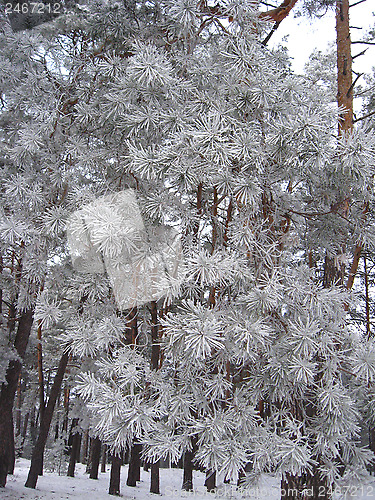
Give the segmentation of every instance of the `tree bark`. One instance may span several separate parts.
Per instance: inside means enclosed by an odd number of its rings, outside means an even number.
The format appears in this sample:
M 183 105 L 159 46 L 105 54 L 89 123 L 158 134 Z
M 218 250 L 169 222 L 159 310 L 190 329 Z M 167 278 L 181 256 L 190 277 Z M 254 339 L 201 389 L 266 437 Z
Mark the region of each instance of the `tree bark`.
M 106 472 L 107 454 L 107 445 L 103 445 L 102 449 L 101 462 L 101 472 L 104 473 Z
M 18 380 L 17 390 L 17 394 L 16 415 L 16 436 L 19 436 L 21 433 L 21 417 L 22 401 L 21 380 L 21 373 Z
M 193 489 L 193 464 L 192 462 L 194 454 L 193 450 L 186 450 L 184 454 L 183 461 L 183 478 L 182 489 L 186 491 L 192 491 Z
M 206 472 L 206 477 L 204 485 L 207 489 L 208 492 L 212 492 L 215 490 L 216 486 L 216 472 L 211 470 Z
M 151 464 L 151 476 L 150 489 L 150 493 L 159 494 L 160 494 L 160 476 L 159 472 L 160 466 L 160 462 L 158 461 L 155 463 Z
M 159 335 L 159 331 L 158 314 L 157 305 L 156 301 L 151 301 L 150 307 L 151 315 L 151 332 L 152 342 L 151 365 L 152 369 L 157 370 L 159 369 L 160 350 Z M 151 493 L 160 494 L 160 462 L 158 461 L 151 465 L 150 491 Z
M 336 0 L 336 35 L 337 57 L 337 80 L 338 90 L 337 99 L 338 105 L 344 109 L 345 113 L 339 124 L 339 134 L 353 129 L 353 93 L 352 70 L 351 42 L 349 20 L 349 0 Z
M 92 443 L 91 450 L 91 457 L 90 461 L 91 465 L 90 470 L 90 476 L 89 474 L 90 479 L 98 479 L 98 473 L 100 461 L 101 453 L 101 441 L 99 438 L 95 438 Z
M 71 442 L 70 455 L 69 463 L 68 467 L 67 476 L 74 477 L 76 463 L 79 457 L 80 446 L 81 440 L 81 436 L 78 431 L 72 432 L 78 424 L 78 417 L 72 420 L 71 429 L 72 429 L 70 438 Z
M 151 368 L 157 371 L 159 367 L 160 347 L 158 335 L 158 317 L 157 304 L 155 301 L 151 301 L 150 305 L 151 315 L 151 332 L 152 344 L 151 363 Z
M 88 431 L 87 429 L 84 433 L 82 441 L 80 461 L 83 464 L 87 464 L 88 454 L 88 448 L 89 438 Z
M 30 468 L 27 480 L 24 486 L 31 488 L 35 488 L 37 483 L 38 475 L 43 459 L 44 451 L 56 402 L 59 394 L 69 357 L 69 353 L 64 353 L 61 358 L 59 364 L 52 386 L 47 405 L 44 412 L 43 419 L 40 426 L 40 431 L 32 455 Z
M 112 459 L 109 489 L 109 494 L 112 495 L 120 496 L 120 479 L 122 460 L 120 456 L 114 455 L 113 454 Z
M 134 443 L 131 449 L 129 464 L 128 474 L 127 481 L 127 486 L 136 487 L 136 482 L 140 480 L 140 454 L 142 445 L 138 443 Z
M 0 487 L 5 487 L 8 471 L 13 469 L 14 465 L 14 441 L 13 418 L 12 413 L 18 380 L 20 375 L 22 366 L 20 360 L 12 360 L 9 364 L 6 375 L 6 383 L 2 384 L 0 395 Z M 19 320 L 14 346 L 19 357 L 23 359 L 25 354 L 33 322 L 33 310 L 28 310 L 22 314 Z

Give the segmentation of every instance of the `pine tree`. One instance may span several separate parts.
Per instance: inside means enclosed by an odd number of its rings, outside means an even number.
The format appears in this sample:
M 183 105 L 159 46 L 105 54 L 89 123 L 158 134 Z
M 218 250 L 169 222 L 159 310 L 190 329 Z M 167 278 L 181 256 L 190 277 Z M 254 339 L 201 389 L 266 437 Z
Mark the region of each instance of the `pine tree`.
M 172 225 L 180 234 L 184 258 L 178 279 L 163 291 L 156 305 L 163 312 L 159 328 L 162 364 L 156 365 L 155 323 L 150 325 L 147 304 L 137 303 L 138 341 L 127 323 L 133 309 L 120 311 L 111 275 L 72 272 L 59 292 L 43 278 L 44 292 L 38 295 L 37 319 L 63 322 L 63 340 L 71 356 L 93 358 L 93 364 L 78 378 L 78 390 L 92 413 L 93 432 L 116 453 L 140 441 L 144 457 L 153 463 L 165 457 L 177 462 L 184 453 L 194 452 L 194 462 L 212 477 L 218 472 L 235 480 L 251 467 L 245 485 L 266 470 L 283 474 L 282 486 L 303 489 L 323 487 L 328 498 L 329 488 L 360 476 L 372 454 L 359 446 L 359 426 L 362 416 L 357 403 L 373 380 L 373 348 L 351 328 L 347 310 L 355 306 L 354 296 L 336 281 L 336 266 L 343 270 L 347 255 L 358 242 L 370 249 L 375 241 L 369 225 L 363 222 L 363 198 L 371 196 L 375 157 L 373 132 L 361 124 L 352 133 L 337 135 L 338 117 L 329 93 L 290 71 L 284 54 L 263 47 L 270 23 L 254 9 L 254 2 L 236 1 L 216 9 L 201 3 L 164 1 L 157 4 L 146 2 L 112 6 L 98 1 L 19 38 L 22 43 L 19 81 L 13 82 L 15 106 L 10 120 L 24 123 L 25 136 L 9 133 L 4 140 L 11 162 L 17 153 L 28 176 L 19 180 L 14 169 L 9 172 L 9 205 L 3 210 L 6 223 L 12 210 L 22 222 L 29 220 L 17 202 L 20 191 L 29 193 L 33 180 L 43 193 L 39 215 L 51 234 L 47 264 L 54 254 L 61 269 L 66 269 L 65 244 L 58 233 L 69 212 L 90 206 L 94 254 L 117 269 L 124 263 L 115 260 L 133 252 L 132 241 L 118 222 L 115 205 L 109 213 L 91 202 L 133 188 L 146 230 L 141 235 L 148 242 L 137 252 L 138 263 L 155 257 L 156 235 Z M 45 88 L 21 107 L 25 85 L 35 90 L 40 77 Z M 54 98 L 49 100 L 50 120 L 46 126 L 37 104 L 46 105 L 46 88 Z M 37 70 L 24 69 L 27 50 L 37 59 Z M 49 179 L 59 178 L 58 190 L 54 190 Z M 333 272 L 327 277 L 327 257 Z M 81 226 L 76 235 L 87 236 Z

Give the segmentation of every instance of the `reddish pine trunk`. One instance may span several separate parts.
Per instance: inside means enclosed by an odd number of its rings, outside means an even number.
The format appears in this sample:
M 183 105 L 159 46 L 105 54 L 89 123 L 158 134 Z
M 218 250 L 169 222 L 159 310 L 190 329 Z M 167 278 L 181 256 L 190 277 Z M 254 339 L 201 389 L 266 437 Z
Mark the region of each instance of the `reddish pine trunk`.
M 338 92 L 337 97 L 338 105 L 346 111 L 339 126 L 339 133 L 353 129 L 353 99 L 352 76 L 352 66 L 351 45 L 349 19 L 349 0 L 336 0 L 336 40 L 337 52 Z

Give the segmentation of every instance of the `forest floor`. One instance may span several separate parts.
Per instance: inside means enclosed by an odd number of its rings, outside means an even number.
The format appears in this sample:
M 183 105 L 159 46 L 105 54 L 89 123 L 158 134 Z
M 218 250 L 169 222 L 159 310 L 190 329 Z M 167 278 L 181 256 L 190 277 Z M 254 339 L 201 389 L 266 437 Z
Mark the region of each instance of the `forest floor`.
M 18 459 L 16 463 L 15 474 L 8 477 L 8 481 L 5 489 L 0 489 L 0 500 L 61 500 L 65 499 L 96 500 L 115 499 L 116 497 L 108 495 L 109 475 L 110 466 L 105 473 L 99 473 L 99 480 L 91 480 L 85 472 L 86 466 L 77 463 L 76 470 L 76 477 L 72 478 L 53 472 L 47 472 L 39 478 L 36 490 L 24 488 L 30 461 L 25 459 Z M 215 493 L 206 493 L 204 486 L 204 474 L 194 471 L 194 492 L 181 492 L 182 469 L 160 469 L 160 478 L 161 494 L 165 499 L 180 500 L 188 498 L 194 500 L 225 499 L 279 500 L 280 496 L 280 482 L 277 477 L 265 476 L 257 487 L 246 490 L 238 491 L 235 485 L 223 484 L 219 477 L 218 487 Z M 141 471 L 141 480 L 136 488 L 126 487 L 127 466 L 123 466 L 121 473 L 121 499 L 126 500 L 137 500 L 152 499 L 156 500 L 161 496 L 149 493 L 149 486 L 150 472 Z M 375 500 L 375 481 L 364 486 L 353 487 L 340 493 L 342 495 L 335 495 L 335 499 L 356 500 Z M 307 492 L 306 500 L 312 497 Z

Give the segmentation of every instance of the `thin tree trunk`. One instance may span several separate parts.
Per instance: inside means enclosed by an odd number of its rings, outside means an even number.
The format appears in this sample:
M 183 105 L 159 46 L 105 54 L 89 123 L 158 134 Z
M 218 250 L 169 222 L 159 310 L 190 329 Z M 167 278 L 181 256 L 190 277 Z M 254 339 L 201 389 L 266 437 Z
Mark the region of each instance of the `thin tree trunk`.
M 91 465 L 90 470 L 90 476 L 89 474 L 90 479 L 98 479 L 98 473 L 100 461 L 101 453 L 101 441 L 99 438 L 95 438 L 92 443 L 91 450 L 91 457 L 90 461 Z
M 72 422 L 71 427 L 71 434 L 70 438 L 71 442 L 69 465 L 68 466 L 67 476 L 74 477 L 76 463 L 79 457 L 80 446 L 81 440 L 81 436 L 78 431 L 72 432 L 78 424 L 78 418 L 74 418 Z
M 41 422 L 39 435 L 32 454 L 30 470 L 28 476 L 25 486 L 31 488 L 35 488 L 37 483 L 38 475 L 43 459 L 44 451 L 56 402 L 58 398 L 69 357 L 69 353 L 64 353 L 61 358 L 59 364 L 51 389 L 47 405 L 44 412 L 44 417 Z
M 101 472 L 104 473 L 106 472 L 107 454 L 107 445 L 103 445 L 102 449 L 101 466 Z
M 43 366 L 42 339 L 42 332 L 41 319 L 38 323 L 37 336 L 38 343 L 37 346 L 37 355 L 38 377 L 39 399 L 40 422 L 43 418 L 43 414 L 45 407 L 44 381 Z
M 69 410 L 70 400 L 70 388 L 65 385 L 64 390 L 64 418 L 63 422 L 62 429 L 63 432 L 67 432 L 68 430 Z
M 30 417 L 30 412 L 27 412 L 24 418 L 23 425 L 21 433 L 22 441 L 21 449 L 23 452 L 23 448 L 25 440 L 27 434 L 27 430 Z
M 88 456 L 88 451 L 89 437 L 88 430 L 87 430 L 84 432 L 81 449 L 81 453 L 80 462 L 83 464 L 87 464 Z
M 112 458 L 109 489 L 109 494 L 112 495 L 120 496 L 120 478 L 122 461 L 121 456 L 113 455 Z
M 151 306 L 151 332 L 152 342 L 151 365 L 152 369 L 157 370 L 159 369 L 160 350 L 159 335 L 159 329 L 158 314 L 157 305 L 156 301 L 151 301 L 150 308 Z M 150 465 L 151 467 L 150 492 L 156 494 L 160 494 L 160 460 Z
M 0 395 L 0 487 L 4 487 L 6 483 L 6 479 L 8 471 L 13 469 L 14 445 L 13 419 L 12 414 L 18 379 L 21 372 L 21 362 L 18 360 L 12 360 L 9 364 L 6 375 L 6 383 L 2 385 Z M 14 346 L 19 357 L 23 359 L 25 354 L 33 322 L 33 310 L 28 310 L 21 315 L 18 325 Z
M 16 436 L 19 436 L 21 433 L 21 417 L 22 401 L 21 380 L 21 373 L 18 380 L 17 391 L 17 395 L 16 416 Z
M 138 443 L 134 443 L 131 449 L 129 464 L 128 475 L 126 484 L 129 486 L 134 487 L 136 486 L 136 482 L 140 480 L 140 454 L 142 446 Z

